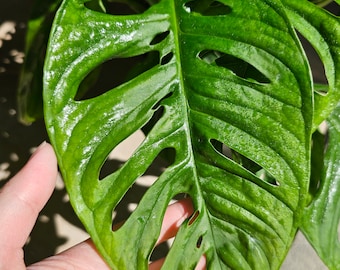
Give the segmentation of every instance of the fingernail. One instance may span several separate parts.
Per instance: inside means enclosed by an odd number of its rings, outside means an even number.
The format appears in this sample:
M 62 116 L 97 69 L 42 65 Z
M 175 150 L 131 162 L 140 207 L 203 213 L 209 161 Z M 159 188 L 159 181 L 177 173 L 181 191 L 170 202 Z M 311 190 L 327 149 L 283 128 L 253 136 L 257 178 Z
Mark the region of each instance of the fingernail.
M 33 152 L 30 158 L 31 159 L 43 148 L 45 148 L 43 147 L 47 144 L 46 141 L 43 141 Z

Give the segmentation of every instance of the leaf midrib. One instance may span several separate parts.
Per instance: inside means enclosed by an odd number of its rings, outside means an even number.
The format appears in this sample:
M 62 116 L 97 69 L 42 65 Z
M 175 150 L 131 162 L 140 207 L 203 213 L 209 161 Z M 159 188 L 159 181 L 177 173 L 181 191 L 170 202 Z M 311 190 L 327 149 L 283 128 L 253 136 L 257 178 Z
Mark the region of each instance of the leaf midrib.
M 195 183 L 197 190 L 196 196 L 201 198 L 204 200 L 203 194 L 199 183 L 199 179 L 197 169 L 197 165 L 194 159 L 194 154 L 192 140 L 192 133 L 190 127 L 190 107 L 187 101 L 188 99 L 183 82 L 184 81 L 183 77 L 184 77 L 181 64 L 182 62 L 181 54 L 182 50 L 180 45 L 179 38 L 181 32 L 178 18 L 177 17 L 176 0 L 170 0 L 170 26 L 171 24 L 174 36 L 174 54 L 176 59 L 179 59 L 176 62 L 179 80 L 179 89 L 181 101 L 185 110 L 183 110 L 184 114 L 183 121 L 185 133 L 187 138 L 188 146 L 188 153 L 190 156 L 189 161 L 192 165 L 193 179 Z M 212 236 L 214 242 L 216 243 L 216 238 L 214 234 L 212 223 L 208 209 L 206 209 L 207 216 L 209 225 L 209 230 Z M 217 250 L 214 248 L 215 256 L 219 256 Z M 219 259 L 220 269 L 223 269 L 223 265 Z M 193 203 L 195 209 L 195 198 L 192 198 Z M 205 202 L 201 204 L 205 207 Z

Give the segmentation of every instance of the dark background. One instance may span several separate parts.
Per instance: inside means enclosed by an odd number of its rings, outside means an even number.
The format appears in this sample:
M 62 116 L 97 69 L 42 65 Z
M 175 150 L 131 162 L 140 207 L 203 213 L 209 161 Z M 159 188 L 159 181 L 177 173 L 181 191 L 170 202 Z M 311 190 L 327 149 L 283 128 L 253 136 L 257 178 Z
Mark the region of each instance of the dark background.
M 10 33 L 10 40 L 2 40 L 2 45 L 0 48 L 0 187 L 25 164 L 35 147 L 43 141 L 48 139 L 43 121 L 40 120 L 28 126 L 20 123 L 17 119 L 16 92 L 23 56 L 26 28 L 33 0 L 0 0 L 0 25 L 7 22 L 15 22 L 15 33 Z M 69 204 L 65 198 L 66 193 L 64 188 L 56 188 L 52 197 L 42 212 L 31 235 L 30 239 L 25 249 L 25 260 L 29 264 L 51 255 L 55 253 L 57 247 L 65 243 L 68 239 L 59 235 L 56 226 L 56 216 L 58 214 L 75 226 L 82 228 L 81 224 L 75 216 Z

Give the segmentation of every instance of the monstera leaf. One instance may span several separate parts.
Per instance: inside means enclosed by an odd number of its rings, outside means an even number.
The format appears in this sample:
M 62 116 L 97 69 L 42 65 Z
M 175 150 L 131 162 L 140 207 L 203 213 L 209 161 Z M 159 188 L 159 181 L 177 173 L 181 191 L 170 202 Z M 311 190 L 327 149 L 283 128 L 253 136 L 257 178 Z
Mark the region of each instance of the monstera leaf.
M 323 116 L 323 109 L 337 105 L 327 100 L 317 105 L 319 119 L 313 121 L 313 81 L 307 59 L 295 31 L 295 27 L 312 41 L 317 32 L 317 25 L 310 31 L 303 31 L 313 12 L 318 12 L 328 19 L 333 17 L 309 1 L 271 0 L 201 0 L 113 1 L 127 6 L 137 14 L 106 14 L 98 11 L 103 5 L 102 1 L 65 0 L 57 13 L 51 32 L 44 72 L 44 103 L 46 123 L 74 209 L 90 234 L 98 249 L 112 269 L 146 269 L 159 234 L 164 213 L 170 201 L 178 195 L 185 194 L 192 199 L 195 210 L 193 217 L 182 224 L 163 265 L 163 269 L 194 269 L 200 257 L 205 254 L 208 269 L 277 269 L 281 264 L 301 223 L 303 210 L 307 202 L 310 173 L 310 144 L 312 131 Z M 123 225 L 117 231 L 112 231 L 112 213 L 132 185 L 145 173 L 159 155 L 173 153 L 170 163 L 144 194 L 137 207 Z M 86 79 L 104 63 L 112 59 L 128 59 L 140 56 L 147 60 L 132 70 L 127 79 L 103 93 L 93 96 L 80 93 Z M 104 178 L 100 177 L 101 171 L 111 151 L 141 128 L 147 135 L 133 154 L 122 166 Z M 324 52 L 322 60 L 338 59 L 334 48 L 331 54 Z M 326 41 L 313 44 L 321 49 L 330 43 Z M 338 82 L 330 81 L 330 94 Z M 119 77 L 119 73 L 111 73 L 112 78 Z M 336 23 L 331 21 L 328 30 Z
M 339 174 L 340 162 L 339 158 L 340 144 L 340 107 L 338 106 L 331 115 L 328 121 L 329 127 L 329 140 L 325 157 L 324 166 L 322 173 L 319 178 L 320 182 L 320 186 L 316 194 L 313 202 L 307 207 L 302 228 L 304 233 L 315 249 L 328 267 L 335 270 L 340 268 L 340 243 L 338 233 L 340 218 L 340 179 Z
M 314 129 L 316 129 L 321 122 L 326 119 L 337 105 L 340 97 L 340 81 L 338 77 L 340 68 L 340 48 L 339 44 L 340 36 L 340 22 L 339 17 L 332 15 L 324 9 L 317 8 L 312 4 L 307 3 L 305 1 L 283 0 L 288 15 L 295 28 L 306 38 L 315 49 L 323 63 L 323 65 L 327 79 L 327 86 L 316 92 L 314 97 L 315 101 L 314 120 Z M 315 1 L 319 3 L 324 1 Z M 340 1 L 336 0 L 338 4 Z

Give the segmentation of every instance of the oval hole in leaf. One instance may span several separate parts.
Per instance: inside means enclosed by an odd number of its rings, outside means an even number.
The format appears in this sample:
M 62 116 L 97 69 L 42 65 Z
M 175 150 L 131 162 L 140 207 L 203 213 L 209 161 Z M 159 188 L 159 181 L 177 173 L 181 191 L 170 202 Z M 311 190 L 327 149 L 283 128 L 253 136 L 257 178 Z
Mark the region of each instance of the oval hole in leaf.
M 222 143 L 214 139 L 209 140 L 211 144 L 215 149 L 215 150 L 226 158 L 231 160 L 238 164 L 250 172 L 255 175 L 260 179 L 274 186 L 279 186 L 279 184 L 273 176 L 264 168 L 255 162 L 234 150 Z
M 164 100 L 172 96 L 173 94 L 173 92 L 171 92 L 166 95 L 160 100 L 152 107 L 153 110 L 157 110 L 161 108 L 161 105 L 163 101 Z
M 175 55 L 171 52 L 167 54 L 163 57 L 162 57 L 161 61 L 161 65 L 165 65 L 169 63 L 173 57 Z
M 158 177 L 164 172 L 166 168 L 172 165 L 175 161 L 176 152 L 174 148 L 169 147 L 162 150 L 153 162 L 148 168 L 141 178 L 137 181 L 137 183 L 142 184 L 141 182 L 143 182 L 143 177 L 148 176 L 154 176 Z
M 327 10 L 331 13 L 336 16 L 339 16 L 340 14 L 340 6 L 337 2 L 333 1 L 332 2 L 328 4 L 325 8 Z
M 203 240 L 203 236 L 200 236 L 197 241 L 196 246 L 198 248 L 200 248 Z
M 254 81 L 260 83 L 269 83 L 270 81 L 268 78 L 253 66 L 245 61 L 234 56 L 217 51 L 213 50 L 203 50 L 197 55 L 201 60 L 211 65 L 214 65 L 225 68 L 231 71 L 238 76 L 242 78 L 250 81 Z
M 106 12 L 109 14 L 114 15 L 129 15 L 138 14 L 142 13 L 150 7 L 148 3 L 145 1 L 131 1 L 131 4 L 127 3 L 123 1 L 105 1 Z
M 120 202 L 119 202 L 114 210 L 113 219 L 113 224 L 116 224 L 128 219 L 138 205 L 140 201 L 150 186 L 143 183 L 147 176 L 152 175 L 158 176 L 153 180 L 158 181 L 156 180 L 166 169 L 166 168 L 172 165 L 175 159 L 163 159 L 165 153 L 174 152 L 176 151 L 172 148 L 166 148 L 161 151 L 141 177 L 135 181 L 135 182 L 129 189 L 125 194 Z M 175 156 L 175 154 L 172 155 Z
M 104 179 L 107 176 L 113 173 L 121 167 L 133 154 L 139 146 L 143 141 L 145 137 L 141 130 L 138 130 L 135 132 L 116 146 L 111 152 L 102 166 L 99 177 L 100 180 Z
M 230 6 L 224 4 L 219 1 L 203 1 L 205 2 L 195 0 L 193 1 L 186 2 L 184 6 L 186 11 L 197 13 L 203 16 L 218 16 L 225 15 L 229 14 L 232 10 Z
M 171 244 L 170 242 L 170 245 L 168 241 L 165 241 L 165 242 L 158 244 L 154 249 L 151 254 L 149 261 L 149 263 L 154 262 L 163 258 L 167 255 L 170 249 Z
M 320 186 L 320 180 L 322 179 L 322 175 L 324 166 L 324 155 L 327 149 L 328 133 L 327 135 L 323 134 L 318 130 L 316 130 L 312 135 L 312 139 L 311 162 L 311 172 L 309 189 L 309 193 L 314 197 L 318 191 Z
M 158 43 L 160 43 L 168 37 L 170 33 L 170 31 L 166 31 L 162 33 L 156 35 L 150 43 L 150 45 L 160 44 Z
M 198 217 L 200 213 L 198 210 L 197 211 L 196 210 L 190 218 L 188 224 L 189 226 L 193 224 L 196 220 Z
M 324 64 L 323 63 L 318 53 L 317 52 L 308 40 L 299 33 L 297 32 L 298 33 L 298 37 L 303 47 L 307 57 L 312 72 L 313 78 L 314 83 L 319 84 L 324 84 L 328 85 L 327 77 L 326 77 Z M 327 94 L 327 87 L 324 87 L 324 91 L 322 88 L 316 89 L 317 92 L 323 95 Z
M 155 111 L 151 119 L 142 127 L 142 131 L 146 134 L 148 134 L 158 121 L 162 116 L 164 112 L 164 107 L 161 105 L 163 100 L 164 100 L 172 96 L 173 94 L 174 93 L 170 92 L 157 102 L 152 108 Z
M 102 5 L 102 1 L 100 0 L 91 0 L 86 2 L 85 1 L 84 6 L 87 8 L 94 11 L 100 12 L 104 12 L 103 8 L 105 7 Z
M 140 14 L 144 12 L 151 7 L 148 1 L 142 0 L 134 0 L 130 1 L 118 0 L 92 0 L 90 1 L 85 3 L 85 6 L 91 10 L 103 12 L 103 8 L 100 7 L 103 6 L 107 14 L 116 15 L 129 15 Z
M 84 79 L 80 85 L 75 100 L 84 100 L 96 97 L 119 86 L 143 73 L 148 70 L 159 64 L 160 60 L 159 51 L 152 51 L 145 54 L 133 57 L 127 58 L 114 58 L 105 62 L 100 66 L 91 71 Z

